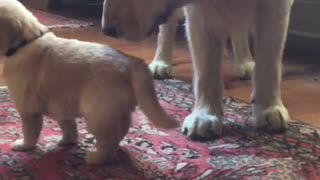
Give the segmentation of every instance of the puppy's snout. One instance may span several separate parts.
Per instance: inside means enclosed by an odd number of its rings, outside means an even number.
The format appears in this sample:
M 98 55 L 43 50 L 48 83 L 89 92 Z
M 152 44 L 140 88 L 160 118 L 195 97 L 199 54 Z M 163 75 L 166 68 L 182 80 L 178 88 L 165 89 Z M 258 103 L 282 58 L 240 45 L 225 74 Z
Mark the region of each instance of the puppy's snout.
M 104 29 L 103 28 L 103 33 L 108 36 L 116 37 L 117 35 L 117 31 L 115 27 L 108 27 Z

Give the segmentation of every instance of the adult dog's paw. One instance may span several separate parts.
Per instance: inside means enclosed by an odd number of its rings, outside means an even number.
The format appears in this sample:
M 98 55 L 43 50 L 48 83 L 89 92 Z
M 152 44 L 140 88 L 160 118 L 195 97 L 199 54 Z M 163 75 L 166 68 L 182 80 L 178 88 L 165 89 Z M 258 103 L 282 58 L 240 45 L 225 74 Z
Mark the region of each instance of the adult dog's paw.
M 210 114 L 207 110 L 203 109 L 198 109 L 200 110 L 194 110 L 191 114 L 187 116 L 183 123 L 181 131 L 184 134 L 191 138 L 211 138 L 222 134 L 222 127 L 223 126 L 222 122 L 223 116 L 219 114 L 220 115 L 214 115 Z
M 282 105 L 276 105 L 265 108 L 260 107 L 256 105 L 254 107 L 254 111 L 256 119 L 256 124 L 255 122 L 256 127 L 272 132 L 280 132 L 288 128 L 288 122 L 290 119 L 289 114 L 286 108 Z
M 169 78 L 171 75 L 171 65 L 170 63 L 166 63 L 166 61 L 164 60 L 154 60 L 149 64 L 149 68 L 151 72 L 155 78 L 161 78 L 159 79 Z
M 251 79 L 253 74 L 255 64 L 252 60 L 248 60 L 243 63 L 238 65 L 237 66 L 237 75 L 238 75 L 240 79 L 245 80 Z

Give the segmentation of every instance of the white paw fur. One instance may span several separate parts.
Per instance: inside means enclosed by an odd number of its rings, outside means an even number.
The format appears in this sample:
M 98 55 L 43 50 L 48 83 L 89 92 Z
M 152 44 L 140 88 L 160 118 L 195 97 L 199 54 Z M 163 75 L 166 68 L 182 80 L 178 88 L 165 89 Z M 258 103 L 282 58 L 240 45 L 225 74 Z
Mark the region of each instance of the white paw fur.
M 265 108 L 262 107 L 258 105 L 254 105 L 254 111 L 256 119 L 256 124 L 255 122 L 256 127 L 266 129 L 264 130 L 272 131 L 276 131 L 283 130 L 287 128 L 288 128 L 288 122 L 290 119 L 289 114 L 286 108 L 281 104 L 279 105 L 275 105 Z
M 237 74 L 240 78 L 241 79 L 250 79 L 252 77 L 255 64 L 254 61 L 250 60 L 245 61 L 244 63 L 237 65 Z
M 149 64 L 149 68 L 154 77 L 163 78 L 167 78 L 171 76 L 171 64 L 166 62 L 164 61 L 166 60 L 154 60 Z
M 211 138 L 215 135 L 221 135 L 222 131 L 222 125 L 223 127 L 222 120 L 223 119 L 222 115 L 219 116 L 215 115 L 211 115 L 208 111 L 204 109 L 199 109 L 201 110 L 194 110 L 191 114 L 187 116 L 183 123 L 181 131 L 189 137 L 194 137 Z
M 36 146 L 37 145 L 31 145 L 25 144 L 23 139 L 19 139 L 15 141 L 12 146 L 12 149 L 16 151 L 26 151 L 34 149 Z

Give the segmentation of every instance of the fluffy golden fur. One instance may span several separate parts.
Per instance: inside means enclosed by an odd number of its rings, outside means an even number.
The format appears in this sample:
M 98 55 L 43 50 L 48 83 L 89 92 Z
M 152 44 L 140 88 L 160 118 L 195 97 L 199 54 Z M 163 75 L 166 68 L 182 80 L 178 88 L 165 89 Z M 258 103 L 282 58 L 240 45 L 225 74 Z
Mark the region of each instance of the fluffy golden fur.
M 195 103 L 193 111 L 185 120 L 182 126 L 182 132 L 189 136 L 212 137 L 212 135 L 220 135 L 222 131 L 223 111 L 222 97 L 223 95 L 223 88 L 221 67 L 224 47 L 228 34 L 233 34 L 241 40 L 248 38 L 241 33 L 253 30 L 255 62 L 253 81 L 253 91 L 252 95 L 253 111 L 256 119 L 254 124 L 258 127 L 270 131 L 278 131 L 287 128 L 287 123 L 289 119 L 289 114 L 282 102 L 281 95 L 281 63 L 284 45 L 286 40 L 288 26 L 291 8 L 294 0 L 172 0 L 105 0 L 102 24 L 104 33 L 111 36 L 128 39 L 134 41 L 138 41 L 148 37 L 155 27 L 166 21 L 177 8 L 185 7 L 186 21 L 187 19 L 186 28 L 188 41 L 191 52 L 194 70 L 193 81 L 195 97 Z
M 178 122 L 170 118 L 161 107 L 157 99 L 154 89 L 152 77 L 147 67 L 142 60 L 132 57 L 106 46 L 94 43 L 84 42 L 72 39 L 66 39 L 57 37 L 44 26 L 19 2 L 15 0 L 0 0 L 0 52 L 5 53 L 9 49 L 17 47 L 25 40 L 30 42 L 19 49 L 5 60 L 4 75 L 6 79 L 11 96 L 16 104 L 17 109 L 22 119 L 22 125 L 23 139 L 16 141 L 13 145 L 14 150 L 29 150 L 35 148 L 42 126 L 42 116 L 46 115 L 57 120 L 62 130 L 63 137 L 58 144 L 63 145 L 77 143 L 77 130 L 75 118 L 84 117 L 86 121 L 88 131 L 96 137 L 96 151 L 86 153 L 86 159 L 87 163 L 101 163 L 111 158 L 120 141 L 127 134 L 130 124 L 131 115 L 137 104 L 152 122 L 157 126 L 163 128 L 173 128 L 178 126 Z
M 160 25 L 159 29 L 156 52 L 153 61 L 149 64 L 149 68 L 153 75 L 157 78 L 166 78 L 171 76 L 172 56 L 173 47 L 178 23 L 183 17 L 184 13 L 184 9 L 179 8 L 172 14 L 166 23 Z M 254 67 L 254 63 L 250 48 L 249 39 L 250 29 L 243 29 L 240 31 L 234 31 L 228 35 L 230 39 L 232 44 L 235 61 L 235 67 L 237 75 L 241 79 L 246 80 L 251 78 L 253 71 Z

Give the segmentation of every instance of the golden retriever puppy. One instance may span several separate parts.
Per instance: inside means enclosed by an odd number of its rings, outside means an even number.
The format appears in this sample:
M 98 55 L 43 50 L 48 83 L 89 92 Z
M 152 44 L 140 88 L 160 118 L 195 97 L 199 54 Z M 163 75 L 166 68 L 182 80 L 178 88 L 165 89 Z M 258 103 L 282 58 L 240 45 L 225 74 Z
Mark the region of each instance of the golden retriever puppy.
M 139 41 L 148 37 L 151 33 L 159 24 L 164 23 L 177 8 L 186 7 L 186 28 L 188 41 L 191 52 L 194 70 L 193 81 L 195 97 L 195 103 L 193 111 L 184 121 L 182 127 L 182 132 L 191 137 L 197 136 L 204 137 L 210 137 L 222 134 L 223 108 L 222 98 L 223 94 L 223 88 L 221 68 L 224 47 L 226 42 L 227 35 L 233 32 L 242 32 L 247 29 L 253 30 L 255 45 L 254 49 L 255 59 L 252 100 L 256 126 L 269 131 L 280 131 L 287 128 L 287 123 L 290 118 L 287 110 L 283 104 L 281 97 L 281 65 L 284 46 L 286 39 L 289 20 L 293 0 L 105 0 L 102 22 L 103 30 L 106 35 L 134 41 Z
M 77 127 L 74 119 L 78 117 L 85 117 L 88 131 L 96 137 L 96 151 L 88 152 L 85 158 L 88 163 L 102 163 L 112 157 L 120 142 L 129 130 L 131 115 L 137 104 L 147 116 L 152 123 L 161 128 L 174 128 L 179 125 L 177 121 L 169 117 L 160 106 L 155 93 L 152 77 L 146 65 L 139 59 L 131 57 L 109 47 L 99 44 L 61 38 L 57 37 L 43 25 L 19 2 L 15 0 L 0 0 L 0 52 L 6 55 L 4 73 L 11 96 L 16 104 L 17 109 L 22 119 L 22 125 L 23 139 L 16 141 L 13 145 L 13 149 L 21 151 L 28 150 L 35 148 L 42 126 L 42 116 L 46 115 L 57 120 L 62 130 L 63 137 L 58 144 L 62 145 L 73 144 L 77 139 Z
M 167 22 L 159 26 L 159 30 L 157 42 L 157 47 L 155 55 L 152 61 L 149 65 L 149 69 L 156 78 L 167 78 L 171 76 L 172 59 L 172 55 L 175 38 L 177 27 L 178 22 L 184 17 L 184 8 L 179 8 L 169 17 Z M 240 31 L 231 31 L 228 35 L 231 40 L 234 55 L 235 59 L 235 67 L 237 75 L 240 79 L 245 80 L 250 79 L 252 75 L 254 67 L 254 63 L 250 48 L 249 41 L 249 29 L 243 29 Z

